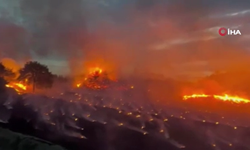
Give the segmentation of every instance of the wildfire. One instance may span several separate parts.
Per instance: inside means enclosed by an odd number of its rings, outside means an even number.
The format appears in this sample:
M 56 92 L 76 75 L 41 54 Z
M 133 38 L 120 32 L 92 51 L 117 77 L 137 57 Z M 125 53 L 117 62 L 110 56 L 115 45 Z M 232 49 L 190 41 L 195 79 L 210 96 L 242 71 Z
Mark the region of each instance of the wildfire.
M 102 75 L 103 71 L 104 70 L 98 67 L 93 67 L 95 68 L 90 68 L 88 73 L 86 77 L 83 79 L 85 80 L 80 82 L 82 83 L 77 83 L 76 86 L 78 88 L 82 86 L 85 86 L 89 88 L 98 89 L 106 88 L 106 86 L 105 85 L 101 85 L 101 82 L 103 82 L 99 80 L 102 80 L 98 78 Z
M 23 85 L 25 84 L 19 83 L 17 83 L 13 82 L 15 83 L 6 84 L 6 87 L 13 88 L 14 89 L 19 93 L 27 90 L 27 86 Z
M 75 85 L 78 87 L 82 86 L 81 85 L 80 83 Z
M 198 94 L 193 94 L 191 95 L 184 95 L 183 98 L 185 100 L 193 98 L 206 98 L 210 97 L 215 99 L 224 101 L 228 101 L 236 103 L 250 103 L 250 100 L 248 99 L 243 98 L 236 96 L 231 96 L 227 94 L 221 95 L 214 95 Z
M 89 72 L 90 76 L 92 74 L 101 74 L 103 71 L 101 68 L 97 67 L 93 68 L 90 68 Z
M 211 97 L 210 95 L 200 94 L 193 94 L 191 95 L 184 95 L 183 98 L 185 100 L 192 98 L 198 98 Z

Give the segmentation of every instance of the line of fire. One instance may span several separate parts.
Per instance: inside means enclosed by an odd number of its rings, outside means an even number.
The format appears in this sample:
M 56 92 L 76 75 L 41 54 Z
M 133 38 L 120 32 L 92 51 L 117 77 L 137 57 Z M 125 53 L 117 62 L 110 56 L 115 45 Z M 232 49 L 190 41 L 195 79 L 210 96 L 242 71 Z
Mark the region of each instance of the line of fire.
M 150 79 L 143 79 L 143 75 L 127 78 L 115 77 L 104 67 L 91 66 L 81 75 L 74 78 L 58 76 L 51 73 L 47 66 L 35 61 L 30 61 L 18 68 L 13 67 L 5 63 L 0 63 L 0 73 L 1 77 L 0 88 L 16 93 L 16 96 L 22 97 L 21 101 L 24 103 L 24 107 L 32 105 L 35 112 L 39 112 L 46 122 L 51 126 L 55 126 L 59 129 L 63 124 L 52 117 L 55 113 L 64 119 L 67 115 L 71 120 L 70 125 L 77 129 L 82 130 L 83 128 L 76 125 L 81 118 L 93 123 L 97 122 L 106 126 L 110 124 L 129 129 L 144 135 L 153 135 L 158 134 L 169 140 L 169 134 L 165 124 L 176 118 L 184 121 L 189 120 L 217 125 L 222 124 L 226 124 L 234 129 L 248 125 L 246 114 L 250 114 L 248 109 L 250 101 L 249 96 L 247 92 L 249 88 L 246 84 L 248 79 L 247 75 L 243 84 L 238 81 L 236 72 L 218 72 L 195 81 L 182 81 L 175 79 L 164 78 Z M 81 139 L 86 139 L 85 135 L 77 133 L 74 135 Z M 156 125 L 154 132 L 148 129 L 152 124 Z M 174 144 L 177 147 L 184 148 L 184 145 Z M 227 145 L 232 145 L 231 138 Z M 105 109 L 107 111 L 101 112 L 97 109 L 101 110 Z M 241 72 L 238 74 L 247 74 Z M 135 125 L 132 121 L 137 122 Z M 43 102 L 44 106 L 40 106 Z
M 13 71 L 11 67 L 9 68 L 0 63 L 0 75 L 6 82 L 5 87 L 13 89 L 19 94 L 32 93 L 38 93 L 53 86 L 53 80 L 64 81 L 62 82 L 69 81 L 73 88 L 85 89 L 94 90 L 104 90 L 108 88 L 118 90 L 124 90 L 133 89 L 133 85 L 128 85 L 124 83 L 118 85 L 116 79 L 112 79 L 106 71 L 99 67 L 90 67 L 87 72 L 76 79 L 70 79 L 65 77 L 54 75 L 49 71 L 48 67 L 39 63 L 35 61 L 30 61 L 25 64 L 23 68 L 21 68 L 17 71 Z
M 13 89 L 19 94 L 29 93 L 33 93 L 41 89 L 45 88 L 50 88 L 53 82 L 53 78 L 61 78 L 63 81 L 63 77 L 58 76 L 54 75 L 50 72 L 46 66 L 34 61 L 35 62 L 30 62 L 26 63 L 24 67 L 19 70 L 15 72 L 10 68 L 5 67 L 1 62 L 0 67 L 0 71 L 1 77 L 3 77 L 7 82 L 5 86 Z M 118 90 L 124 90 L 133 89 L 134 85 L 124 84 L 126 83 L 120 84 L 114 84 L 118 82 L 118 79 L 111 79 L 108 73 L 105 69 L 98 67 L 88 67 L 88 72 L 81 76 L 80 80 L 72 80 L 73 88 L 82 88 L 96 90 L 103 90 L 112 88 Z M 229 93 L 227 93 L 224 91 L 220 93 L 205 93 L 206 89 L 205 88 L 197 90 L 190 90 L 191 88 L 190 86 L 188 94 L 182 91 L 179 93 L 183 93 L 178 96 L 182 96 L 182 100 L 208 99 L 219 100 L 219 101 L 237 103 L 249 103 L 250 101 L 246 96 L 242 96 Z

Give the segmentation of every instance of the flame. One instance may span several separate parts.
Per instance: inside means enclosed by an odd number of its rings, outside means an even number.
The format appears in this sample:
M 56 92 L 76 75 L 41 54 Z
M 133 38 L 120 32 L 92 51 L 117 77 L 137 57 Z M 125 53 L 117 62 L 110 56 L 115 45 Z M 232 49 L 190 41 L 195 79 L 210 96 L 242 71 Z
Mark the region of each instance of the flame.
M 90 76 L 92 74 L 101 74 L 103 71 L 101 68 L 97 67 L 93 68 L 90 68 L 89 71 Z
M 80 87 L 82 85 L 79 83 L 75 85 L 78 87 Z
M 183 98 L 185 100 L 192 98 L 201 98 L 210 97 L 210 95 L 200 94 L 193 94 L 191 95 L 184 95 Z
M 94 67 L 96 68 L 90 68 L 88 73 L 84 80 L 77 80 L 79 81 L 75 83 L 74 86 L 78 88 L 83 87 L 83 86 L 90 89 L 106 89 L 108 88 L 118 90 L 127 90 L 129 89 L 129 86 L 127 85 L 120 85 L 118 86 L 110 83 L 115 83 L 118 81 L 113 79 L 108 75 L 106 74 L 106 70 L 104 70 L 98 67 Z M 133 84 L 130 88 L 132 89 L 134 88 Z
M 26 91 L 27 90 L 27 86 L 25 86 L 25 85 L 21 83 L 16 83 L 15 82 L 7 84 L 4 86 L 15 89 L 19 94 L 22 92 Z
M 249 103 L 250 101 L 250 100 L 236 96 L 230 96 L 226 94 L 224 96 L 218 95 L 214 95 L 215 100 L 216 99 L 219 99 L 225 101 L 232 101 L 236 103 Z
M 88 71 L 87 77 L 84 78 L 84 81 L 79 81 L 81 82 L 76 83 L 76 87 L 78 88 L 82 86 L 84 84 L 86 87 L 95 89 L 99 89 L 106 88 L 106 86 L 99 85 L 97 82 L 97 81 L 92 83 L 88 83 L 88 80 L 94 77 L 98 77 L 103 73 L 103 69 L 102 69 L 98 67 L 92 67 L 94 68 L 89 68 L 89 73 Z
M 248 99 L 243 98 L 238 96 L 231 96 L 227 94 L 221 95 L 214 95 L 198 94 L 193 94 L 191 95 L 184 95 L 183 98 L 185 100 L 193 98 L 205 98 L 209 97 L 217 99 L 217 100 L 228 101 L 236 103 L 250 103 L 250 100 Z

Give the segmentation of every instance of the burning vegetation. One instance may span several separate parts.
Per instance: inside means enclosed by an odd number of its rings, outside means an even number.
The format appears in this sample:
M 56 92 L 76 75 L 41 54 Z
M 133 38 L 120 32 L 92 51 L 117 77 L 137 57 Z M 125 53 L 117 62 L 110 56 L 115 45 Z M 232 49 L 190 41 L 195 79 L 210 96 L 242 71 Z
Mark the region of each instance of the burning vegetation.
M 215 118 L 210 117 L 213 112 L 206 108 L 219 104 L 218 109 L 225 105 L 230 104 L 230 108 L 235 106 L 242 110 L 248 110 L 250 102 L 250 95 L 242 96 L 250 91 L 249 73 L 216 73 L 208 78 L 217 83 L 199 87 L 201 92 L 192 89 L 186 93 L 181 91 L 182 87 L 187 85 L 179 84 L 177 80 L 165 81 L 165 76 L 172 77 L 181 76 L 190 79 L 189 74 L 199 77 L 207 72 L 218 70 L 225 70 L 233 68 L 245 69 L 238 62 L 249 65 L 249 51 L 231 42 L 231 38 L 219 38 L 212 32 L 218 24 L 218 18 L 226 16 L 225 23 L 231 24 L 232 18 L 244 13 L 233 13 L 237 15 L 228 15 L 217 11 L 217 9 L 210 11 L 210 3 L 208 8 L 203 7 L 203 3 L 177 3 L 167 2 L 167 7 L 161 3 L 159 7 L 153 3 L 142 5 L 142 1 L 134 2 L 135 7 L 128 4 L 124 7 L 115 2 L 103 9 L 98 8 L 107 4 L 103 2 L 96 4 L 79 0 L 74 2 L 66 1 L 61 5 L 47 1 L 40 3 L 22 1 L 21 15 L 18 20 L 9 25 L 1 26 L 2 39 L 1 46 L 4 58 L 10 56 L 16 59 L 33 58 L 38 58 L 50 60 L 54 58 L 62 58 L 68 61 L 69 68 L 62 68 L 70 71 L 70 75 L 86 72 L 78 81 L 69 77 L 69 82 L 58 82 L 57 86 L 54 81 L 59 80 L 57 75 L 51 73 L 47 66 L 35 61 L 30 61 L 18 67 L 14 63 L 6 62 L 0 63 L 0 76 L 7 81 L 6 87 L 14 89 L 19 95 L 25 109 L 31 109 L 30 113 L 38 114 L 35 121 L 27 119 L 31 123 L 39 123 L 43 133 L 43 127 L 47 125 L 50 130 L 54 130 L 84 139 L 86 134 L 81 131 L 85 128 L 89 129 L 91 123 L 97 123 L 107 126 L 111 124 L 111 130 L 115 125 L 119 128 L 125 128 L 138 132 L 144 135 L 154 135 L 158 133 L 169 142 L 179 148 L 186 147 L 172 139 L 181 134 L 180 130 L 186 126 L 190 125 L 188 131 L 193 131 L 194 135 L 199 135 L 198 144 L 203 137 L 206 145 L 210 144 L 215 147 L 221 143 L 240 145 L 241 139 L 235 142 L 235 138 L 231 136 L 222 137 L 214 128 L 206 128 L 203 135 L 202 126 L 193 126 L 196 121 L 202 123 L 210 123 L 218 126 L 224 123 L 230 128 L 228 134 L 241 121 L 235 121 L 240 115 L 231 119 L 232 115 L 228 117 L 218 113 Z M 125 81 L 118 77 L 117 81 L 110 77 L 110 69 L 119 68 L 129 74 Z M 199 108 L 191 109 L 182 105 L 198 103 L 206 104 L 203 110 Z M 8 13 L 2 21 L 12 22 L 16 17 Z M 120 13 L 113 13 L 113 5 L 122 9 Z M 176 127 L 179 132 L 174 136 L 170 135 Z M 103 137 L 107 139 L 116 139 L 111 134 Z M 160 74 L 160 79 L 153 77 L 150 73 Z M 100 67 L 89 67 L 84 66 L 89 60 L 91 65 Z M 187 149 L 204 149 L 198 146 L 194 148 L 187 145 Z M 245 118 L 242 124 L 250 126 Z M 111 67 L 106 67 L 106 62 L 111 62 Z M 33 9 L 40 5 L 42 9 Z M 147 77 L 154 78 L 149 82 Z M 180 27 L 185 21 L 185 27 Z M 136 79 L 131 79 L 135 73 Z M 44 92 L 51 92 L 52 96 Z M 245 94 L 238 94 L 239 90 Z M 78 132 L 69 132 L 71 129 Z M 177 106 L 174 110 L 172 104 Z M 20 22 L 20 17 L 25 23 Z M 197 5 L 202 7 L 195 9 Z M 237 63 L 236 67 L 230 67 Z M 203 85 L 199 81 L 197 85 Z M 122 92 L 115 90 L 120 88 Z M 96 60 L 101 57 L 102 61 Z M 109 149 L 120 149 L 111 147 Z M 26 112 L 21 111 L 20 115 Z M 112 12 L 115 16 L 110 16 Z M 241 37 L 239 41 L 244 41 Z M 65 88 L 61 85 L 65 83 Z M 183 143 L 188 144 L 187 140 Z
M 92 89 L 103 89 L 107 88 L 108 81 L 110 80 L 107 75 L 107 73 L 103 71 L 104 70 L 98 67 L 94 67 L 96 68 L 90 68 L 88 73 L 87 74 L 84 78 L 84 80 L 76 84 L 76 85 L 78 88 L 82 87 L 86 87 Z
M 129 86 L 123 83 L 119 82 L 117 85 L 118 81 L 111 78 L 106 70 L 103 69 L 98 67 L 93 67 L 95 68 L 89 68 L 87 74 L 83 76 L 83 80 L 80 80 L 80 82 L 77 82 L 76 85 L 77 88 L 85 88 L 95 90 L 103 90 L 108 89 L 125 90 L 129 89 Z M 132 87 L 134 86 L 130 86 L 130 89 L 134 88 Z
M 238 96 L 231 96 L 226 94 L 222 95 L 215 95 L 199 94 L 194 94 L 190 95 L 184 95 L 183 98 L 185 100 L 191 99 L 202 98 L 211 98 L 223 101 L 227 101 L 235 103 L 249 103 L 250 101 L 249 99 L 242 98 Z
M 19 94 L 24 93 L 25 93 L 26 89 L 27 91 L 27 86 L 23 85 L 25 84 L 19 83 L 11 82 L 13 83 L 6 84 L 6 87 L 15 89 Z
M 15 89 L 19 94 L 26 93 L 34 92 L 36 90 L 42 89 L 51 88 L 53 84 L 53 80 L 55 79 L 56 75 L 54 75 L 49 71 L 48 67 L 37 62 L 31 62 L 26 63 L 23 67 L 18 70 L 14 66 L 12 61 L 12 65 L 7 65 L 9 64 L 5 62 L 0 64 L 0 73 L 1 77 L 7 81 L 6 87 Z M 111 89 L 120 89 L 125 90 L 134 88 L 134 86 L 125 84 L 121 84 L 117 85 L 117 80 L 112 80 L 105 69 L 98 67 L 91 67 L 87 69 L 87 73 L 83 76 L 81 80 L 79 80 L 74 84 L 78 88 L 85 88 L 95 90 L 103 90 L 108 88 Z M 201 92 L 183 95 L 183 100 L 198 99 L 204 98 L 209 99 L 214 99 L 226 102 L 241 103 L 250 103 L 249 99 L 238 96 L 233 96 L 229 94 L 218 94 L 218 92 L 213 92 L 209 91 L 210 94 L 197 94 Z M 218 82 L 214 79 L 218 76 L 221 80 L 221 74 L 216 73 L 198 82 L 199 85 L 204 85 L 204 81 L 211 81 L 207 78 L 213 78 L 214 83 L 209 85 L 214 89 L 218 88 L 218 84 L 223 84 Z M 207 87 L 207 83 L 206 83 L 205 90 Z M 11 66 L 14 68 L 9 67 Z M 222 74 L 225 75 L 225 73 Z
M 187 86 L 183 88 L 182 95 L 183 100 L 187 100 L 188 101 L 192 100 L 194 101 L 200 99 L 198 100 L 207 101 L 214 101 L 214 100 L 227 103 L 248 104 L 250 103 L 249 94 L 248 92 L 250 88 L 250 81 L 248 77 L 250 73 L 247 69 L 242 69 L 244 70 L 239 69 L 241 70 L 231 70 L 220 72 L 218 71 L 214 73 L 209 76 L 203 77 L 202 79 L 192 83 Z
M 52 87 L 53 81 L 53 75 L 46 66 L 34 61 L 30 61 L 25 64 L 22 68 L 18 69 L 13 69 L 14 65 L 9 66 L 6 62 L 0 64 L 0 76 L 7 81 L 6 87 L 15 89 L 15 90 L 18 94 L 34 92 L 37 90 L 35 89 L 41 89 L 48 88 Z
M 53 83 L 57 77 L 50 72 L 47 67 L 37 62 L 27 62 L 18 72 L 18 77 L 14 78 L 6 77 L 12 70 L 6 69 L 4 65 L 2 68 L 2 77 L 9 80 L 6 87 L 13 88 L 21 95 L 22 99 L 23 107 L 30 106 L 26 109 L 32 108 L 32 110 L 40 116 L 39 120 L 34 121 L 35 123 L 40 122 L 44 123 L 55 132 L 67 134 L 69 136 L 84 139 L 88 138 L 88 135 L 85 135 L 84 129 L 89 127 L 84 125 L 90 123 L 109 126 L 131 130 L 145 136 L 158 136 L 166 140 L 176 147 L 185 149 L 185 145 L 177 142 L 176 140 L 172 139 L 168 129 L 168 125 L 176 126 L 173 122 L 177 120 L 185 122 L 196 122 L 213 124 L 218 126 L 221 124 L 229 124 L 231 131 L 249 123 L 240 121 L 236 123 L 232 121 L 232 117 L 235 112 L 242 112 L 241 109 L 249 106 L 250 100 L 239 96 L 233 96 L 230 94 L 218 94 L 218 91 L 225 89 L 217 87 L 222 83 L 215 84 L 214 82 L 197 82 L 202 92 L 194 92 L 199 90 L 191 89 L 192 83 L 189 88 L 191 94 L 185 94 L 181 95 L 180 90 L 178 94 L 182 96 L 181 104 L 174 111 L 171 104 L 164 104 L 155 97 L 148 96 L 155 92 L 159 99 L 168 98 L 163 100 L 171 101 L 169 97 L 176 91 L 168 92 L 175 86 L 164 87 L 165 84 L 178 85 L 174 80 L 168 81 L 163 80 L 157 81 L 151 81 L 157 84 L 148 86 L 145 80 L 143 85 L 135 84 L 123 83 L 123 79 L 113 80 L 109 77 L 109 73 L 103 68 L 96 67 L 87 69 L 89 71 L 78 82 L 74 82 L 74 88 L 70 80 L 69 88 L 65 90 L 60 87 L 56 87 L 60 90 L 60 95 L 50 95 L 28 94 L 22 95 L 25 93 L 35 92 L 42 89 L 49 89 L 54 92 L 52 88 Z M 196 108 L 188 106 L 198 103 L 194 99 L 199 99 L 205 109 L 200 110 L 201 107 Z M 228 144 L 232 144 L 234 139 L 228 139 Z M 180 84 L 177 89 L 181 89 L 184 85 Z M 74 131 L 66 129 L 69 125 Z M 214 109 L 215 102 L 219 111 Z M 223 138 L 215 132 L 212 133 L 223 139 Z M 227 113 L 227 108 L 234 112 Z M 238 107 L 234 107 L 238 104 L 245 104 Z M 122 89 L 122 92 L 117 92 L 117 89 Z M 42 125 L 36 124 L 34 125 L 39 127 Z M 209 109 L 210 105 L 214 108 Z M 128 89 L 134 89 L 129 92 Z
M 1 77 L 7 81 L 6 87 L 14 89 L 18 94 L 30 93 L 39 92 L 49 88 L 52 88 L 54 81 L 60 80 L 60 83 L 67 81 L 66 78 L 53 74 L 49 71 L 48 67 L 35 61 L 29 61 L 22 67 L 14 67 L 13 62 L 11 66 L 6 62 L 0 64 L 0 73 Z M 81 79 L 74 82 L 74 87 L 81 89 L 98 90 L 113 89 L 120 90 L 124 90 L 131 89 L 134 87 L 125 83 L 119 82 L 113 78 L 112 79 L 105 69 L 98 67 L 88 67 L 85 75 L 81 76 Z M 66 80 L 62 80 L 62 78 L 65 79 Z M 69 87 L 70 84 L 67 83 Z

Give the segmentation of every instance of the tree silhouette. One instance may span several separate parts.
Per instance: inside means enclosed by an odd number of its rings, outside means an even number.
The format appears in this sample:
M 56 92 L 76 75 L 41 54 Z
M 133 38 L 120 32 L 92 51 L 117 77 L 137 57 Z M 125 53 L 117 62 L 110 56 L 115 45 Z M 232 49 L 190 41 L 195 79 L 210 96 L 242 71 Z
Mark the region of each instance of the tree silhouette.
M 7 80 L 6 82 L 5 78 L 9 71 L 10 74 L 9 69 L 8 71 L 2 63 L 0 63 L 0 93 L 4 93 L 6 89 Z
M 7 81 L 2 77 L 0 77 L 0 93 L 4 93 L 6 89 L 6 87 Z
M 4 65 L 1 63 L 0 64 L 0 75 L 2 76 L 4 73 L 6 69 Z
M 20 70 L 20 75 L 18 79 L 21 81 L 24 81 L 26 84 L 34 86 L 33 87 L 33 93 L 36 89 L 49 88 L 52 86 L 53 82 L 53 76 L 51 72 L 49 70 L 47 66 L 43 65 L 38 62 L 34 61 L 29 61 L 31 62 L 27 62 L 24 67 Z
M 9 81 L 10 80 L 14 78 L 15 78 L 15 74 L 12 70 L 8 69 L 1 63 L 0 64 L 0 77 L 4 79 Z

